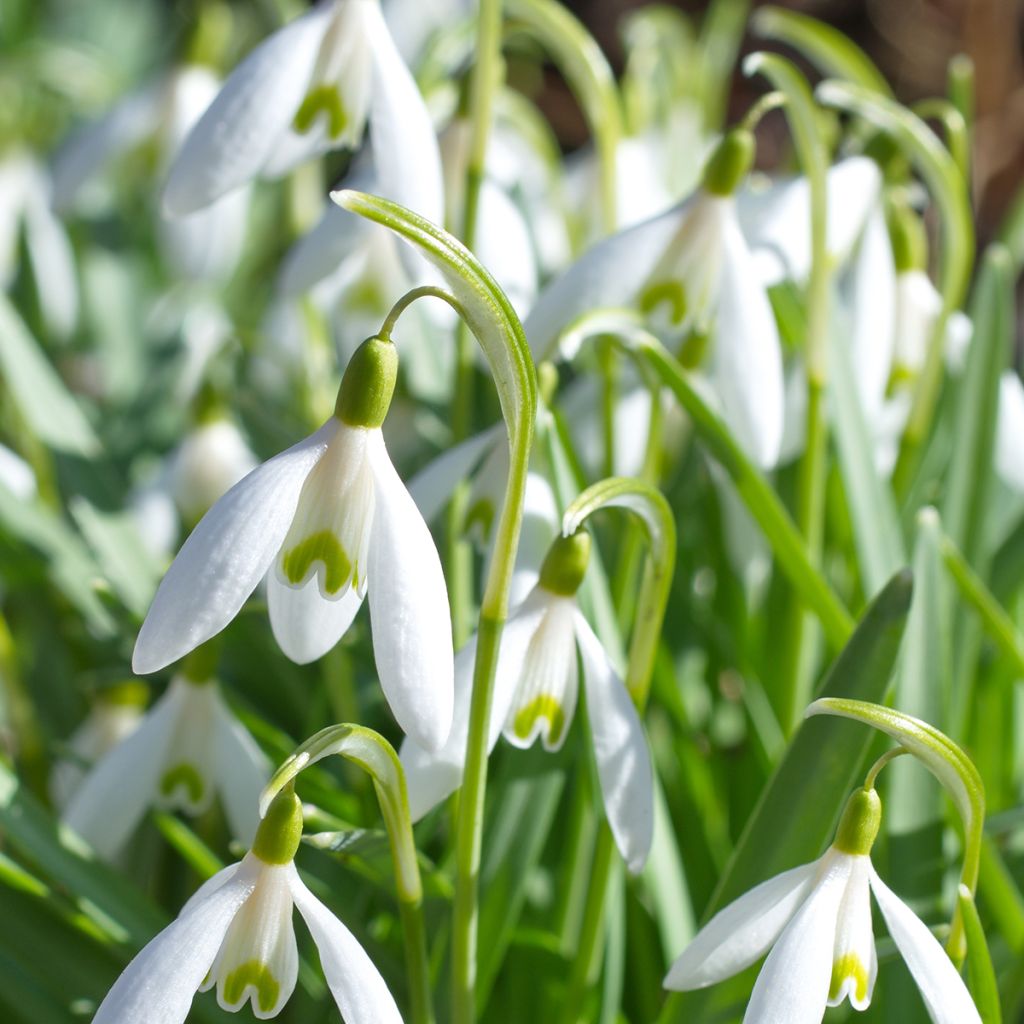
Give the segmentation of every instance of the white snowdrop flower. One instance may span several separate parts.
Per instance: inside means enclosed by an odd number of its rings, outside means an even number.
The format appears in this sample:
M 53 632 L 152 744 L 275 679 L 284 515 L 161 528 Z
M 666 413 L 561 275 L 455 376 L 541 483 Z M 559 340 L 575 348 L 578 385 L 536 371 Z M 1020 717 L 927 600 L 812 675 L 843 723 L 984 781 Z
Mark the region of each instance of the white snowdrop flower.
M 400 726 L 429 749 L 437 749 L 447 737 L 452 715 L 453 661 L 449 604 L 441 564 L 429 530 L 391 462 L 380 431 L 394 391 L 398 357 L 392 341 L 370 337 L 355 354 L 344 375 L 334 415 L 311 436 L 252 471 L 213 506 L 191 534 L 162 581 L 138 637 L 133 658 L 136 673 L 156 672 L 221 631 L 233 618 L 265 575 L 272 632 L 286 655 L 300 664 L 315 660 L 332 648 L 351 624 L 365 596 L 369 594 L 376 665 L 384 692 Z
M 373 151 L 384 194 L 436 222 L 443 221 L 442 191 L 436 138 L 427 108 L 385 25 L 378 0 L 322 0 L 315 7 L 265 40 L 231 73 L 215 100 L 189 135 L 171 169 L 164 194 L 165 209 L 174 216 L 194 212 L 258 176 L 277 177 L 311 157 L 339 147 L 356 148 L 370 123 Z
M 748 132 L 734 131 L 724 138 L 707 163 L 703 186 L 684 202 L 651 219 L 601 241 L 543 291 L 523 325 L 534 351 L 544 355 L 566 326 L 589 309 L 636 304 L 668 345 L 684 344 L 684 362 L 706 362 L 708 376 L 724 418 L 740 444 L 761 467 L 772 467 L 777 460 L 783 431 L 784 401 L 781 345 L 772 309 L 739 225 L 734 191 L 749 169 L 753 156 L 753 140 Z M 705 341 L 710 337 L 710 357 L 701 360 Z
M 174 677 L 165 694 L 152 707 L 135 729 L 99 760 L 82 781 L 62 813 L 62 821 L 76 831 L 104 858 L 110 859 L 125 845 L 149 806 L 182 810 L 193 816 L 205 812 L 218 794 L 233 835 L 243 843 L 251 842 L 258 820 L 258 797 L 269 776 L 269 764 L 253 739 L 230 711 L 212 678 L 195 680 L 184 674 Z
M 345 1024 L 401 1024 L 401 1017 L 384 980 L 355 937 L 305 886 L 292 862 L 301 837 L 302 822 L 301 805 L 292 791 L 279 794 L 260 825 L 250 851 L 240 862 L 223 869 L 206 882 L 185 905 L 179 915 L 134 958 L 104 998 L 92 1024 L 184 1024 L 196 992 L 215 988 L 218 1003 L 224 1010 L 237 1011 L 249 1002 L 257 1019 L 276 1017 L 295 989 L 298 971 L 298 957 L 292 910 L 297 908 L 317 946 L 325 979 Z
M 934 1024 L 980 1024 L 980 1017 L 957 970 L 927 926 L 885 885 L 871 866 L 870 851 L 878 831 L 882 811 L 876 791 L 860 789 L 851 796 L 832 845 L 820 859 L 785 872 L 755 887 L 713 917 L 672 965 L 664 982 L 668 989 L 685 990 L 707 987 L 748 967 L 768 952 L 743 1019 L 745 1024 L 819 1024 L 827 1008 L 848 999 L 855 1009 L 864 1011 L 870 1003 L 877 971 L 869 893 L 873 893 L 891 936 L 915 980 Z
M 50 780 L 50 794 L 56 807 L 63 809 L 78 788 L 88 769 L 135 730 L 143 719 L 145 710 L 146 690 L 145 685 L 133 680 L 104 690 L 97 695 L 86 717 L 66 742 L 69 756 L 62 756 L 56 761 Z
M 1024 384 L 1015 370 L 1005 370 L 1000 378 L 995 445 L 995 465 L 998 474 L 1008 486 L 1018 493 L 1024 494 L 1024 419 Z
M 13 451 L 0 443 L 0 485 L 4 486 L 16 497 L 24 501 L 34 499 L 38 491 L 38 486 L 34 471 L 28 463 Z
M 639 714 L 602 645 L 577 606 L 576 595 L 586 569 L 590 547 L 589 535 L 582 532 L 555 540 L 542 567 L 537 584 L 511 614 L 502 633 L 487 744 L 490 752 L 501 734 L 514 746 L 527 748 L 540 738 L 546 750 L 557 751 L 565 740 L 576 708 L 579 683 L 577 650 L 581 660 L 589 724 L 607 818 L 615 841 L 631 873 L 642 869 L 650 849 L 653 826 L 653 778 L 650 758 Z M 399 752 L 406 774 L 411 816 L 417 820 L 462 785 L 477 642 L 474 636 L 460 652 L 456 661 L 456 711 L 447 743 L 436 754 L 423 749 L 412 736 L 405 739 Z

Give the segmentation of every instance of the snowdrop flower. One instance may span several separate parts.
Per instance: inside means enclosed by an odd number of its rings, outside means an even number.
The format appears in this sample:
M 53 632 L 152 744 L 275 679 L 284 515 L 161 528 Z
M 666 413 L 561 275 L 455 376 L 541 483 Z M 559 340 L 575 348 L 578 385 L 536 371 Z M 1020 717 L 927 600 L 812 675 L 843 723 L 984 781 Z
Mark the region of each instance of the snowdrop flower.
M 269 777 L 269 765 L 251 736 L 231 713 L 220 694 L 218 684 L 208 677 L 193 680 L 187 673 L 175 676 L 163 697 L 159 699 L 132 732 L 93 766 L 65 808 L 61 819 L 85 839 L 100 856 L 110 859 L 124 846 L 149 806 L 182 810 L 193 816 L 207 811 L 218 793 L 233 834 L 240 842 L 250 843 L 257 827 L 259 793 Z
M 564 327 L 589 309 L 636 304 L 647 317 L 651 326 L 668 344 L 684 344 L 684 361 L 697 362 L 710 334 L 711 344 L 709 375 L 722 415 L 743 447 L 761 467 L 773 467 L 779 454 L 783 427 L 783 385 L 781 345 L 773 313 L 737 218 L 735 190 L 752 163 L 754 142 L 749 132 L 733 131 L 722 140 L 707 163 L 702 187 L 684 202 L 651 219 L 617 234 L 596 245 L 545 290 L 523 324 L 535 352 L 545 355 Z
M 220 1007 L 235 1012 L 250 1001 L 254 1015 L 261 1020 L 276 1017 L 295 989 L 299 957 L 291 911 L 297 907 L 318 949 L 324 975 L 345 1024 L 401 1024 L 401 1017 L 384 980 L 352 933 L 305 887 L 292 861 L 301 839 L 302 807 L 292 791 L 285 791 L 275 799 L 258 829 L 252 848 L 243 860 L 216 873 L 187 902 L 176 920 L 159 933 L 129 964 L 100 1005 L 92 1024 L 184 1024 L 196 992 L 215 988 Z
M 579 680 L 576 651 L 580 654 L 590 727 L 606 814 L 617 845 L 631 873 L 642 869 L 650 848 L 653 825 L 653 780 L 650 758 L 639 715 L 601 643 L 578 608 L 575 595 L 583 579 L 590 553 L 589 533 L 580 532 L 569 537 L 560 537 L 552 544 L 535 587 L 510 615 L 502 634 L 488 737 L 489 752 L 502 734 L 514 747 L 529 748 L 539 737 L 547 751 L 558 751 L 566 738 L 576 708 Z M 434 755 L 407 736 L 399 753 L 406 772 L 411 816 L 416 821 L 459 787 L 462 779 L 468 733 L 476 643 L 475 636 L 458 655 L 456 666 L 456 712 L 448 742 Z
M 443 220 L 440 168 L 435 133 L 425 104 L 385 25 L 378 0 L 322 0 L 315 7 L 265 40 L 230 74 L 221 91 L 186 140 L 169 174 L 164 197 L 165 209 L 174 216 L 192 212 L 259 176 L 277 177 L 310 157 L 341 147 L 357 148 L 369 122 L 375 159 L 384 194 L 436 222 Z
M 339 390 L 335 413 L 317 432 L 251 472 L 212 507 L 187 540 L 160 585 L 136 643 L 132 666 L 139 674 L 157 671 L 224 629 L 265 575 L 272 632 L 286 655 L 300 664 L 315 660 L 332 648 L 351 624 L 368 592 L 376 663 L 383 690 L 401 727 L 429 749 L 437 749 L 447 737 L 452 715 L 453 661 L 449 604 L 439 557 L 428 529 L 391 462 L 380 431 L 396 385 L 398 355 L 391 340 L 369 338 L 352 357 Z
M 64 808 L 78 788 L 87 770 L 135 730 L 143 719 L 146 697 L 146 689 L 143 684 L 133 680 L 103 690 L 97 695 L 87 716 L 67 741 L 69 756 L 63 756 L 56 762 L 50 781 L 50 794 L 56 807 Z
M 870 851 L 880 826 L 881 806 L 875 789 L 860 789 L 850 797 L 832 846 L 818 860 L 785 872 L 762 883 L 715 915 L 671 966 L 664 986 L 677 990 L 703 988 L 743 970 L 771 950 L 757 979 L 743 1024 L 819 1024 L 827 1006 L 837 1006 L 846 998 L 857 1011 L 869 1006 L 877 972 L 869 893 L 873 893 L 893 940 L 913 975 L 934 1024 L 980 1024 L 980 1017 L 959 974 L 927 926 L 885 885 L 871 866 Z
M 34 471 L 28 463 L 8 447 L 0 443 L 0 485 L 4 486 L 16 497 L 24 501 L 29 501 L 36 497 L 38 490 L 37 480 Z

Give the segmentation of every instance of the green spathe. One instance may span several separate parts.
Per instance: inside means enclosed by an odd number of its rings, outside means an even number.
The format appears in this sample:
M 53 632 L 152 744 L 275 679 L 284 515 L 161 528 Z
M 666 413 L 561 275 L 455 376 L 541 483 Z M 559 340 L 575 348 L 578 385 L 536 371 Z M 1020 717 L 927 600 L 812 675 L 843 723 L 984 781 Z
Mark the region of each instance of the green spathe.
M 752 168 L 756 149 L 753 133 L 745 129 L 736 129 L 726 134 L 718 144 L 705 165 L 702 184 L 705 191 L 718 196 L 731 196 Z
M 841 852 L 857 856 L 865 856 L 869 855 L 879 830 L 881 819 L 881 801 L 875 789 L 862 789 L 855 790 L 848 800 L 838 827 L 833 846 Z
M 303 824 L 302 805 L 290 784 L 274 798 L 258 828 L 252 847 L 252 853 L 267 865 L 287 865 L 293 860 L 301 839 Z
M 556 595 L 569 597 L 575 595 L 583 580 L 589 561 L 591 545 L 590 534 L 584 530 L 580 530 L 567 537 L 559 537 L 553 542 L 546 555 L 540 571 L 539 583 L 543 588 Z
M 334 415 L 346 425 L 362 428 L 380 428 L 391 404 L 396 382 L 398 363 L 397 349 L 391 341 L 378 337 L 370 337 L 358 347 L 345 371 L 338 394 Z

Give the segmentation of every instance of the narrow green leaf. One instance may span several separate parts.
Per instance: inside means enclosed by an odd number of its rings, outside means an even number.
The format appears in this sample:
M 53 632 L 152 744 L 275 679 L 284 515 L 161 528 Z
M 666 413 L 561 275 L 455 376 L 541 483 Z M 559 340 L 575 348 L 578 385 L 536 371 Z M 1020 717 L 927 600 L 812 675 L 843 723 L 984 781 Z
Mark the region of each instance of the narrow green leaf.
M 983 1024 L 1001 1024 L 1002 1018 L 997 984 L 988 945 L 973 896 L 966 886 L 960 885 L 958 895 L 959 905 L 964 924 L 968 952 L 967 961 L 969 988 Z

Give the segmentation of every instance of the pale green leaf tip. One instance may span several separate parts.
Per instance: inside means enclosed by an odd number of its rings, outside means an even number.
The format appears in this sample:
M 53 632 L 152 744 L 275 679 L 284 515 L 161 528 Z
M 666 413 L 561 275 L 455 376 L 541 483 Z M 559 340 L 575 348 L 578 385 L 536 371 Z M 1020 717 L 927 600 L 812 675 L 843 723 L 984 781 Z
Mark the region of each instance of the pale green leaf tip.
M 742 63 L 742 71 L 745 77 L 752 77 L 760 72 L 768 58 L 768 54 L 763 51 L 755 51 L 745 57 Z
M 938 510 L 933 506 L 926 506 L 919 510 L 916 516 L 916 523 L 918 528 L 931 531 L 939 529 L 941 525 L 941 520 Z

